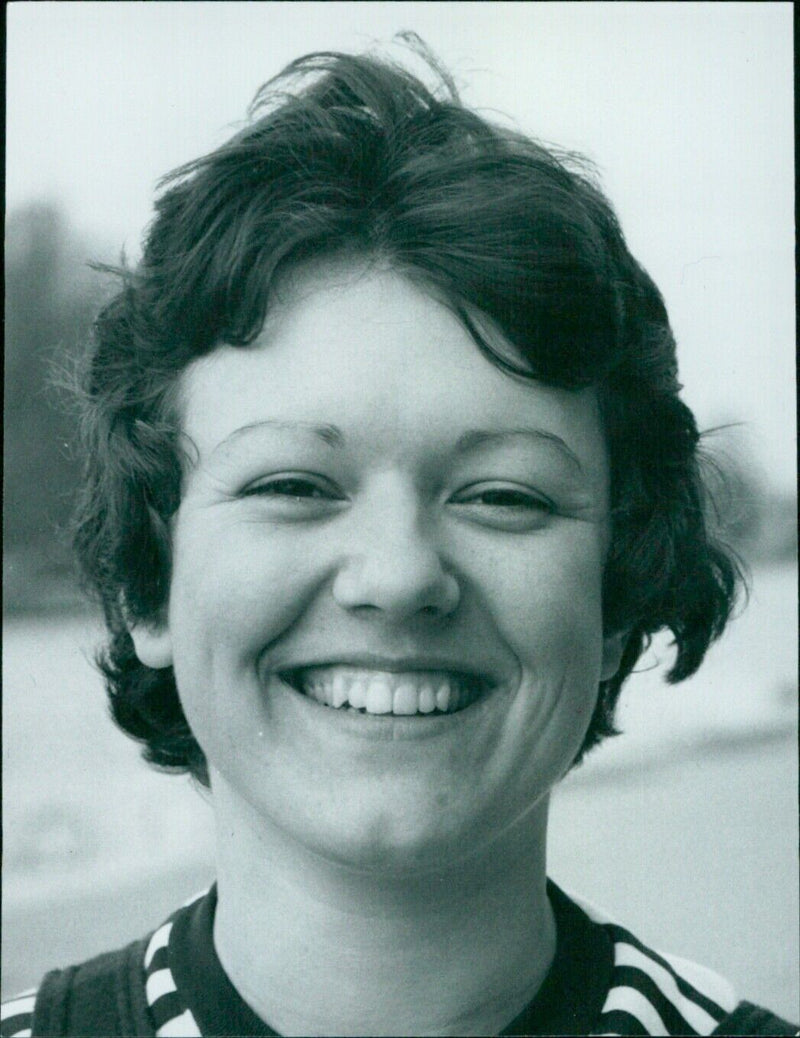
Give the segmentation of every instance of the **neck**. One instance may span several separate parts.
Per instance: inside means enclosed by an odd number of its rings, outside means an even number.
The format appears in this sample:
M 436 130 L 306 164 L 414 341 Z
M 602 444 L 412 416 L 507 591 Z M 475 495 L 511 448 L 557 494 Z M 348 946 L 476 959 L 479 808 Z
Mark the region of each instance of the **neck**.
M 524 1007 L 541 985 L 555 951 L 555 926 L 545 889 L 545 837 L 547 805 L 544 801 L 522 823 L 500 837 L 482 853 L 448 867 L 388 876 L 343 867 L 297 844 L 240 803 L 217 777 L 214 790 L 218 828 L 218 902 L 214 932 L 216 950 L 232 983 L 255 1012 L 279 1033 L 312 1035 L 469 1034 L 499 1033 Z

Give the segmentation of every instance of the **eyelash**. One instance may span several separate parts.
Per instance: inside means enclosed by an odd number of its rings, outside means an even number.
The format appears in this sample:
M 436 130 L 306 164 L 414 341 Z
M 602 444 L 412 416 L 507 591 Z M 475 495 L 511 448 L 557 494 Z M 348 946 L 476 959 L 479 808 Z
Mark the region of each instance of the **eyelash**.
M 475 503 L 477 499 L 484 498 L 483 504 L 489 505 L 500 508 L 521 508 L 551 512 L 555 509 L 551 502 L 541 497 L 521 489 L 501 488 L 491 488 L 474 494 L 470 497 L 463 497 L 457 504 L 470 504 Z M 513 498 L 513 502 L 491 501 L 484 500 L 493 496 L 496 498 L 500 497 Z
M 246 488 L 242 491 L 242 496 L 248 497 L 255 496 L 290 498 L 298 501 L 327 500 L 342 500 L 342 496 L 330 486 L 302 476 L 287 476 L 272 479 L 266 482 L 260 482 Z M 297 493 L 298 489 L 311 490 L 313 493 Z
M 449 503 L 467 507 L 472 506 L 496 509 L 507 514 L 513 511 L 531 514 L 550 515 L 556 511 L 552 501 L 521 488 L 505 487 L 489 487 L 484 490 L 469 487 L 450 499 Z M 287 475 L 245 488 L 242 497 L 269 497 L 300 502 L 323 501 L 339 501 L 344 499 L 344 495 L 331 485 L 300 475 Z

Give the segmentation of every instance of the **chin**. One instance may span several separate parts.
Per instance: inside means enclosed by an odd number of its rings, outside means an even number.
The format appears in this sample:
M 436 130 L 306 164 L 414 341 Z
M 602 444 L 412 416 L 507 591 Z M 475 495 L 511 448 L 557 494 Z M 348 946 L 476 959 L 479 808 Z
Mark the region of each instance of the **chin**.
M 492 834 L 487 827 L 476 823 L 458 825 L 451 812 L 444 817 L 440 806 L 432 803 L 430 812 L 399 812 L 396 805 L 359 812 L 358 816 L 342 819 L 335 831 L 317 832 L 307 843 L 323 857 L 339 865 L 359 872 L 374 873 L 380 877 L 394 877 L 422 875 L 458 867 L 483 846 L 492 842 Z

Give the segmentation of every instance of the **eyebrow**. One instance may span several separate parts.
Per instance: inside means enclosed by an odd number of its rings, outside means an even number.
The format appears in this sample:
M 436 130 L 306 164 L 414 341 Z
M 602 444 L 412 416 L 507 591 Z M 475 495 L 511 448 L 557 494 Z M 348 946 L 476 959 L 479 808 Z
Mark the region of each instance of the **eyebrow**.
M 484 446 L 498 444 L 513 438 L 522 437 L 539 442 L 543 441 L 553 445 L 572 463 L 582 472 L 583 467 L 578 457 L 562 438 L 556 434 L 534 427 L 520 427 L 499 431 L 476 429 L 468 430 L 457 439 L 454 453 L 459 454 L 466 453 Z
M 340 428 L 334 425 L 325 423 L 321 424 L 299 420 L 265 419 L 248 423 L 234 430 L 216 445 L 213 452 L 230 445 L 243 436 L 255 430 L 262 428 L 271 428 L 284 431 L 309 433 L 332 447 L 339 448 L 344 445 L 344 436 Z
M 561 437 L 556 434 L 534 427 L 520 427 L 499 431 L 495 430 L 473 429 L 465 431 L 457 440 L 453 451 L 454 455 L 464 454 L 488 445 L 500 444 L 510 439 L 521 437 L 552 444 L 582 473 L 583 467 L 578 457 Z M 337 425 L 326 423 L 317 423 L 299 420 L 264 419 L 246 424 L 234 430 L 217 445 L 212 453 L 233 443 L 241 437 L 257 429 L 265 428 L 308 433 L 334 448 L 342 448 L 345 443 L 345 435 Z

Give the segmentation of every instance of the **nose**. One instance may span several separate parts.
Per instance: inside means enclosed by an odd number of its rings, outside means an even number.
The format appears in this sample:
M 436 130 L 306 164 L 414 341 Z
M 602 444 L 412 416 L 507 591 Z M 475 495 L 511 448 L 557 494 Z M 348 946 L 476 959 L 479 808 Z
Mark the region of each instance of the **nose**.
M 343 609 L 379 612 L 384 618 L 399 621 L 417 616 L 444 617 L 455 611 L 460 599 L 460 587 L 456 576 L 446 568 L 432 530 L 426 529 L 413 503 L 384 498 L 380 506 L 361 519 L 356 529 L 349 531 L 352 539 L 336 573 L 333 585 L 333 597 Z

